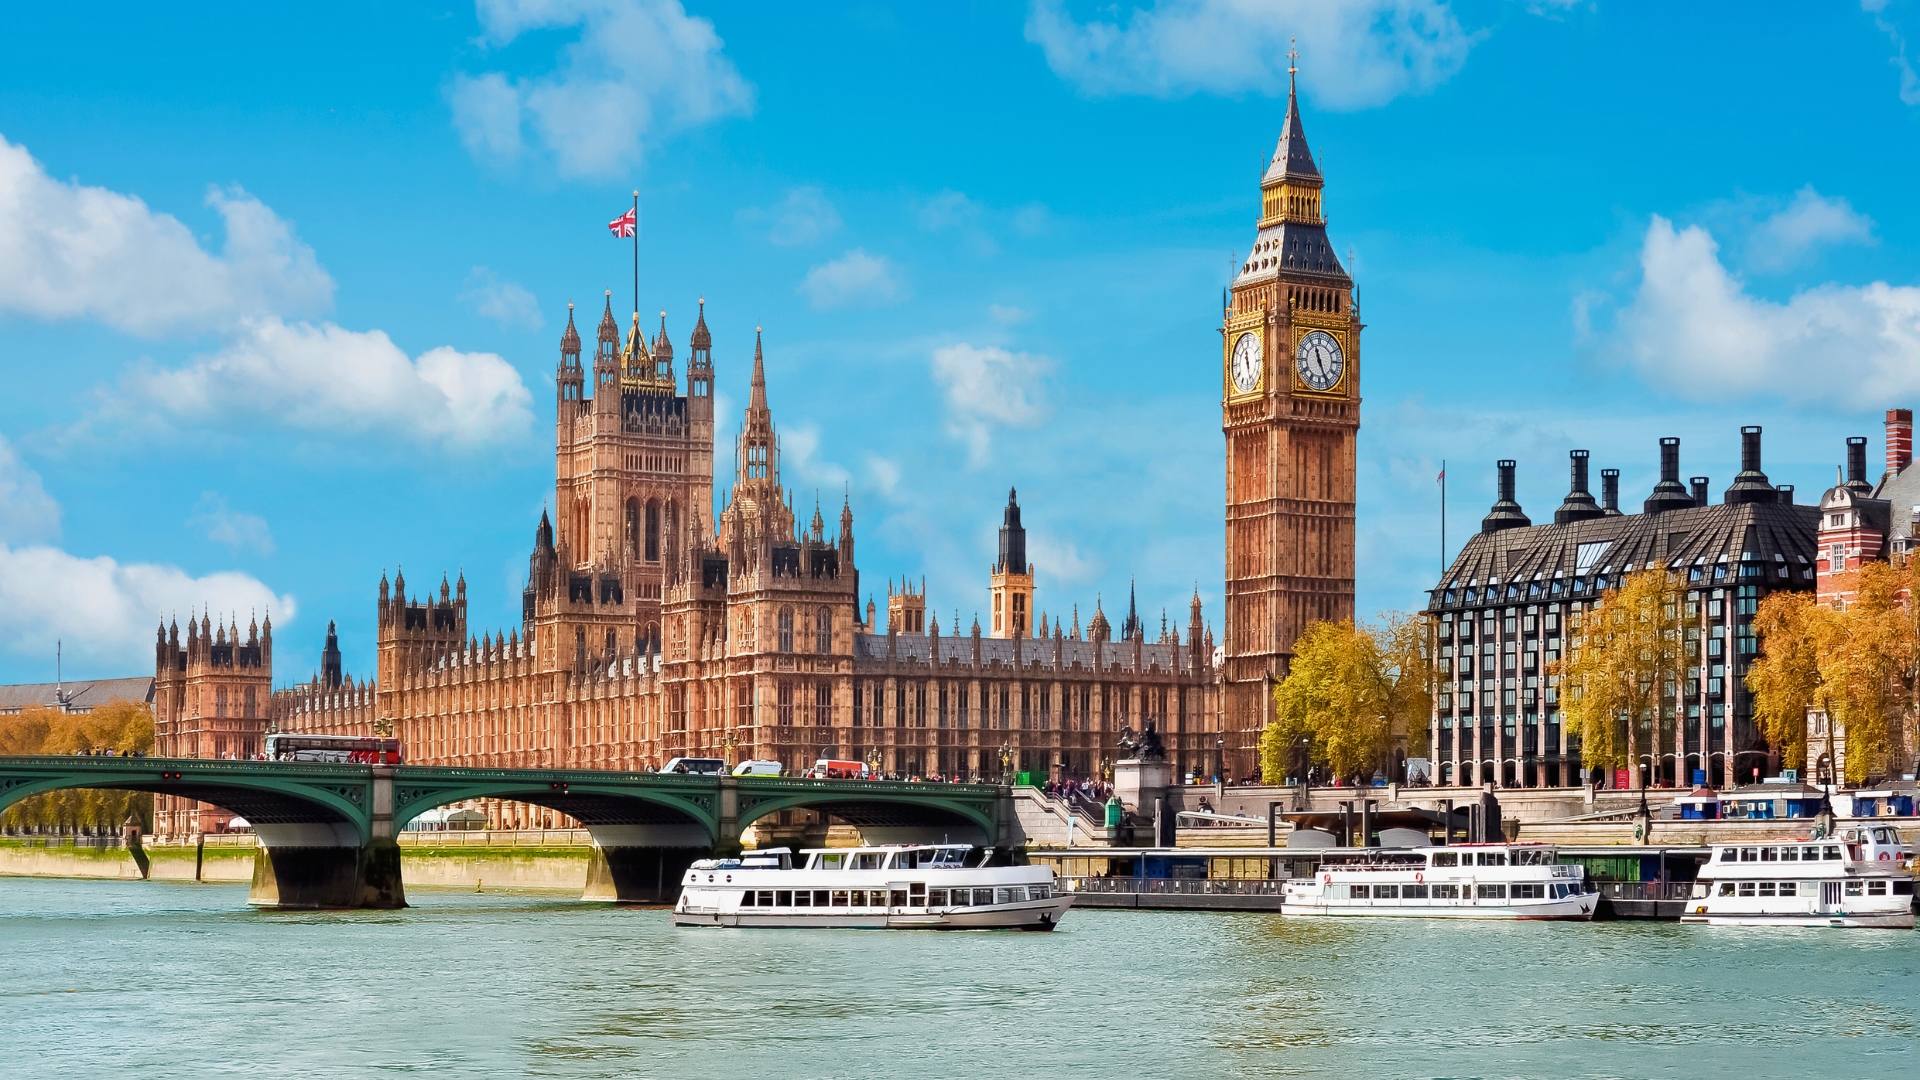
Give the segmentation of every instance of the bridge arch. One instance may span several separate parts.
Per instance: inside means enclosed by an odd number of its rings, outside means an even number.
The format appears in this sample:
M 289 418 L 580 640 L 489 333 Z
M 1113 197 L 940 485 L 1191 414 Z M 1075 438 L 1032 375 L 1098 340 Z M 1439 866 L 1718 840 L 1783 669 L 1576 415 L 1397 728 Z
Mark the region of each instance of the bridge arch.
M 841 783 L 785 780 L 750 787 L 742 782 L 738 820 L 741 829 L 766 820 L 784 810 L 805 810 L 823 813 L 859 830 L 869 842 L 946 839 L 986 844 L 995 843 L 998 833 L 997 788 L 958 788 L 947 792 L 934 785 L 904 784 Z
M 622 828 L 639 843 L 651 833 L 666 846 L 711 846 L 718 827 L 717 787 L 709 781 L 673 782 L 680 779 L 647 775 L 639 784 L 636 775 L 581 771 L 528 774 L 524 771 L 430 767 L 400 767 L 395 776 L 393 819 L 397 831 L 435 807 L 479 799 L 495 799 L 533 804 L 571 816 L 596 833 L 597 839 Z

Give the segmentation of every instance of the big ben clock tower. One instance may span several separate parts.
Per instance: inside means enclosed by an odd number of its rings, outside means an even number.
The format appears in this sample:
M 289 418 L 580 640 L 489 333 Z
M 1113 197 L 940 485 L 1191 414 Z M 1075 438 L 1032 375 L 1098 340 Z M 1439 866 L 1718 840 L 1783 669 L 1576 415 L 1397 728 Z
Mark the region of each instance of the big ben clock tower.
M 1359 423 L 1360 330 L 1351 281 L 1327 236 L 1322 208 L 1323 179 L 1306 143 L 1290 69 L 1288 112 L 1278 145 L 1261 184 L 1262 203 L 1255 243 L 1232 283 L 1222 332 L 1223 424 L 1226 446 L 1224 729 L 1237 774 L 1245 777 L 1256 759 L 1259 734 L 1269 711 L 1267 679 L 1286 675 L 1297 637 L 1311 622 L 1354 618 L 1356 440 Z

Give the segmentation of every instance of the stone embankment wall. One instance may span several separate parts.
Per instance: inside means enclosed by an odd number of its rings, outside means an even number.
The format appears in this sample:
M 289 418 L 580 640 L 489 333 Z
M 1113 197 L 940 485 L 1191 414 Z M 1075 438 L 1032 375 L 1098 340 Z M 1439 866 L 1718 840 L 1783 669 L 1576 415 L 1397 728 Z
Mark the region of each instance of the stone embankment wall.
M 407 886 L 474 888 L 549 888 L 578 892 L 584 889 L 592 850 L 583 829 L 576 838 L 567 831 L 407 837 L 402 840 L 402 876 Z M 101 848 L 9 838 L 0 838 L 0 876 L 32 876 L 139 880 L 142 874 L 131 852 L 119 846 Z M 211 883 L 247 883 L 252 880 L 254 847 L 236 836 L 198 849 L 195 844 L 165 845 L 150 844 L 145 847 L 153 880 L 188 881 L 198 880 Z

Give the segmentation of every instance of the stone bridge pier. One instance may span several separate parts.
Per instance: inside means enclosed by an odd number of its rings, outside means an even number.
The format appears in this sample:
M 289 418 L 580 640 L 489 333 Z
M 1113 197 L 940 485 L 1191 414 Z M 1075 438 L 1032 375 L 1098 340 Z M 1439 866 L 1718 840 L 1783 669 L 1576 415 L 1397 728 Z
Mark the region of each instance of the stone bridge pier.
M 248 902 L 252 906 L 288 909 L 394 909 L 407 907 L 402 878 L 400 854 L 394 827 L 394 769 L 375 765 L 368 795 L 368 812 L 364 822 L 258 822 L 252 826 L 259 843 Z

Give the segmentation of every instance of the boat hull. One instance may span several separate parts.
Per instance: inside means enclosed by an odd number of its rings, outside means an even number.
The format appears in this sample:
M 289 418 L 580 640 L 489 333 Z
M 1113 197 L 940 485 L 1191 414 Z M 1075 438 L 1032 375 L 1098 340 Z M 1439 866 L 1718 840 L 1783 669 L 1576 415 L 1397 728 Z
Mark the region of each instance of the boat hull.
M 1720 926 L 1756 926 L 1881 929 L 1915 929 L 1916 917 L 1911 911 L 1872 913 L 1794 913 L 1772 914 L 1746 913 L 1710 914 L 1690 913 L 1682 915 L 1680 922 Z
M 1308 902 L 1284 902 L 1280 913 L 1287 917 L 1415 918 L 1536 921 L 1591 921 L 1599 896 L 1594 893 L 1584 893 L 1562 899 L 1523 904 L 1319 904 Z
M 978 930 L 1005 929 L 1052 931 L 1071 905 L 1072 896 L 1064 895 L 985 909 L 852 912 L 829 908 L 817 915 L 807 910 L 768 912 L 753 911 L 715 912 L 696 910 L 675 910 L 672 915 L 673 925 L 682 927 L 751 928 L 789 928 Z

